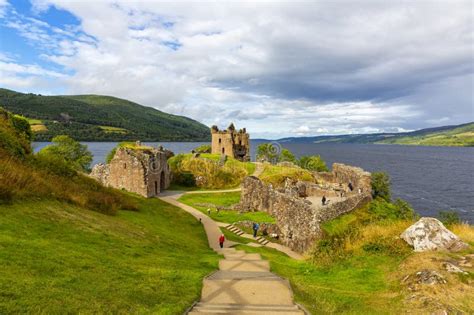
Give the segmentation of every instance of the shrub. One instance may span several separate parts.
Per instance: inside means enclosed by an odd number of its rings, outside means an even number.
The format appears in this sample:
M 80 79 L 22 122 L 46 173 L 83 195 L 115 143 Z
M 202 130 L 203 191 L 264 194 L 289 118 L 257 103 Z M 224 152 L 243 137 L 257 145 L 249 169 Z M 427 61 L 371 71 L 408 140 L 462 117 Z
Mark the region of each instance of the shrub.
M 196 181 L 193 174 L 188 172 L 178 172 L 173 174 L 173 178 L 172 179 L 173 183 L 186 187 L 192 187 L 196 186 Z
M 372 195 L 374 199 L 379 198 L 381 198 L 388 202 L 392 201 L 391 200 L 391 187 L 390 178 L 388 174 L 384 172 L 375 172 L 373 173 L 372 174 L 371 180 L 372 190 Z
M 33 139 L 33 133 L 31 129 L 31 127 L 28 121 L 25 117 L 18 115 L 11 115 L 12 124 L 19 134 L 20 134 L 25 137 L 28 141 L 32 141 Z
M 271 163 L 275 163 L 278 162 L 279 158 L 280 150 L 279 146 L 276 145 L 272 143 L 263 143 L 265 144 L 260 144 L 257 148 L 257 159 L 259 160 L 266 161 Z
M 289 162 L 296 163 L 296 158 L 292 152 L 287 149 L 283 149 L 279 157 L 279 161 L 282 162 Z
M 87 150 L 87 146 L 80 143 L 76 141 L 68 136 L 57 136 L 52 139 L 53 145 L 47 146 L 40 151 L 38 155 L 48 156 L 52 156 L 63 159 L 72 166 L 71 167 L 79 171 L 86 171 L 90 170 L 90 165 L 92 161 L 92 153 Z
M 24 158 L 32 152 L 30 143 L 31 137 L 31 129 L 26 119 L 20 116 L 13 115 L 4 110 L 0 106 L 0 148 L 11 154 L 19 158 Z
M 399 198 L 393 203 L 396 209 L 397 218 L 407 220 L 413 220 L 415 217 L 415 212 L 414 210 L 409 203 Z
M 319 155 L 314 155 L 316 156 L 302 156 L 298 162 L 299 166 L 303 168 L 311 171 L 322 172 L 328 171 L 328 169 L 325 162 L 324 161 Z
M 118 148 L 119 147 L 115 147 L 107 154 L 105 162 L 108 164 L 109 164 L 115 155 Z
M 447 226 L 451 226 L 456 224 L 460 224 L 461 222 L 461 220 L 458 214 L 454 211 L 439 211 L 439 218 L 442 223 Z
M 412 220 L 414 217 L 414 211 L 410 205 L 406 202 L 398 198 L 395 203 L 391 203 L 382 198 L 378 197 L 370 203 L 369 208 L 369 212 L 372 216 L 372 220 L 393 220 L 397 219 L 408 220 Z
M 61 157 L 55 155 L 45 154 L 37 154 L 30 160 L 32 165 L 33 166 L 43 170 L 51 174 L 66 177 L 72 177 L 76 175 L 77 171 L 67 162 Z

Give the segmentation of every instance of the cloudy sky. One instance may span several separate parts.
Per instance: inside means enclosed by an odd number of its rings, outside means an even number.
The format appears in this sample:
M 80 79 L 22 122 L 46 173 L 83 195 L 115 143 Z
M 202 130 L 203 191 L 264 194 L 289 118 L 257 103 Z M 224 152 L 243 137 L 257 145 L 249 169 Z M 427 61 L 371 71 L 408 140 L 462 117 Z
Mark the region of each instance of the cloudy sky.
M 303 1 L 165 2 L 156 1 L 0 0 L 0 87 L 26 92 L 49 94 L 103 94 L 124 98 L 171 113 L 188 116 L 209 125 L 226 126 L 231 120 L 239 127 L 245 125 L 254 137 L 278 138 L 288 136 L 399 131 L 473 121 L 474 38 L 474 10 L 472 1 Z

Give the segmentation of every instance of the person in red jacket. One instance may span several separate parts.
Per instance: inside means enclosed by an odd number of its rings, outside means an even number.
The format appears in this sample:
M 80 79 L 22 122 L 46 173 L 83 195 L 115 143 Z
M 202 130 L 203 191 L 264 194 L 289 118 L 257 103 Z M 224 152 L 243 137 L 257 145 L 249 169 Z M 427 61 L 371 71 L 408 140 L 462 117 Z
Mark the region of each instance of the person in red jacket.
M 225 238 L 223 234 L 221 234 L 221 236 L 219 238 L 219 242 L 220 248 L 223 248 L 225 240 Z

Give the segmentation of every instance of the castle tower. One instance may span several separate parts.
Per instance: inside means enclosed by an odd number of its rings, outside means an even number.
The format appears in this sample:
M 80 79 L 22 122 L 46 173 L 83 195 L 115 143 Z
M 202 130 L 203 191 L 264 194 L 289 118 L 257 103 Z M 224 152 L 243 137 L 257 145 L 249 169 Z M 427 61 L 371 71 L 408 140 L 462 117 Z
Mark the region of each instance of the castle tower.
M 211 130 L 212 138 L 212 149 L 211 153 L 216 154 L 223 154 L 241 161 L 250 161 L 250 148 L 249 135 L 244 128 L 237 131 L 233 123 L 231 123 L 229 127 L 225 130 L 219 130 L 217 126 L 212 126 Z

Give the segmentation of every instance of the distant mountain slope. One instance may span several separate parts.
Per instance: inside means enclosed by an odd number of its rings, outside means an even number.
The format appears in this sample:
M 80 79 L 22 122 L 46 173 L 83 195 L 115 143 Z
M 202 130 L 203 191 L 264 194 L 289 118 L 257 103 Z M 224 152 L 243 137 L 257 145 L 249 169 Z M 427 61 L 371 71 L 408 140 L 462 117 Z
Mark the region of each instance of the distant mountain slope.
M 453 126 L 446 126 L 433 128 L 423 129 L 411 132 L 399 133 L 358 134 L 354 135 L 319 136 L 311 137 L 296 137 L 279 139 L 278 141 L 283 142 L 316 143 L 374 143 L 395 144 L 418 145 L 445 146 L 474 146 L 474 122 Z
M 185 117 L 168 114 L 150 107 L 146 107 L 126 100 L 108 96 L 92 95 L 62 96 L 44 96 L 33 94 L 25 94 L 5 89 L 0 89 L 0 106 L 12 112 L 23 115 L 30 119 L 30 123 L 36 134 L 36 141 L 50 140 L 54 135 L 67 134 L 78 140 L 87 141 L 120 141 L 133 140 L 156 141 L 207 141 L 211 138 L 208 127 L 194 120 Z
M 443 146 L 474 146 L 474 123 L 467 124 L 456 126 L 449 126 L 442 128 L 428 129 L 417 131 L 405 136 L 397 136 L 380 141 L 379 143 L 394 144 L 422 145 Z

